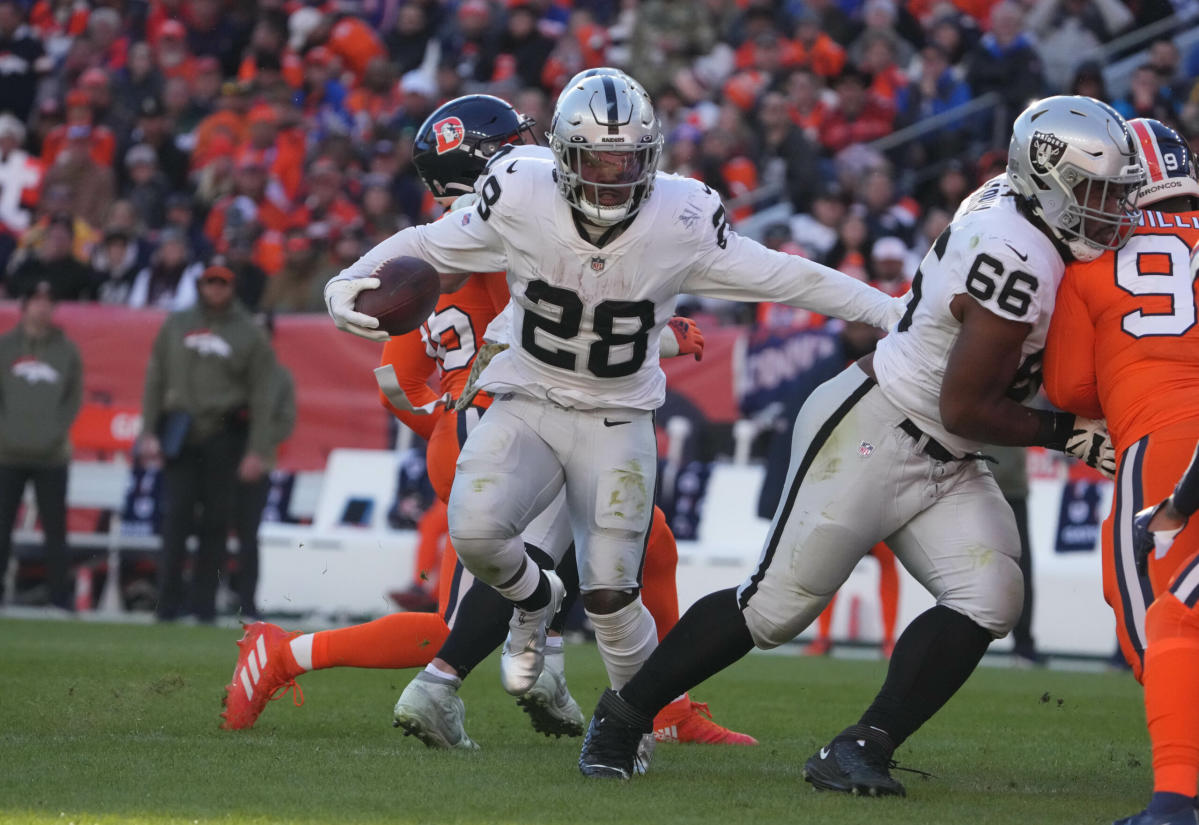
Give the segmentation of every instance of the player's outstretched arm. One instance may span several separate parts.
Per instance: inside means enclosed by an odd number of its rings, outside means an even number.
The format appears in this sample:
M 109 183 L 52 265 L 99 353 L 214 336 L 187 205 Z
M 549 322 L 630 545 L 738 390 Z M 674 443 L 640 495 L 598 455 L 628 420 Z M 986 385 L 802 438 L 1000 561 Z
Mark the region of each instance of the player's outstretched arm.
M 1009 392 L 1017 376 L 1022 356 L 1022 345 L 1031 328 L 1031 324 L 996 315 L 967 294 L 959 294 L 952 300 L 951 309 L 961 322 L 961 329 L 951 350 L 941 388 L 940 409 L 942 420 L 949 431 L 966 438 L 992 444 L 1022 446 L 1041 446 L 1072 454 L 1110 477 L 1114 473 L 1115 454 L 1103 422 L 1079 417 L 1074 414 L 1033 409 L 1009 397 Z

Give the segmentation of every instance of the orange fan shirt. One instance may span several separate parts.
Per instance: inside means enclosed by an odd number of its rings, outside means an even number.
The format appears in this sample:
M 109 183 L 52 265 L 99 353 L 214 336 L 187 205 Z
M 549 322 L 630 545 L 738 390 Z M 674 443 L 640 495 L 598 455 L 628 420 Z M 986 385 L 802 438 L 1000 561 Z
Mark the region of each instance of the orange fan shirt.
M 1093 262 L 1069 264 L 1059 289 L 1046 345 L 1044 368 L 1045 388 L 1049 399 L 1058 407 L 1087 417 L 1105 417 L 1118 454 L 1152 431 L 1189 419 L 1199 419 L 1199 330 L 1196 288 L 1190 277 L 1189 256 L 1199 240 L 1199 212 L 1166 213 L 1146 210 L 1133 238 L 1120 250 L 1106 253 Z

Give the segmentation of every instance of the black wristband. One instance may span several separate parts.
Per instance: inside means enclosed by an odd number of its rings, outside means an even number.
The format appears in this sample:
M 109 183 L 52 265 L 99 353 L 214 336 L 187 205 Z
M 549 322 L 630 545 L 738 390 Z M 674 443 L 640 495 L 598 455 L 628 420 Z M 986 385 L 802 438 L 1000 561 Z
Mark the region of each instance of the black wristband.
M 1041 411 L 1037 411 L 1038 419 L 1038 430 L 1034 446 L 1041 446 L 1046 448 L 1064 452 L 1068 440 L 1074 429 L 1076 416 L 1070 413 Z

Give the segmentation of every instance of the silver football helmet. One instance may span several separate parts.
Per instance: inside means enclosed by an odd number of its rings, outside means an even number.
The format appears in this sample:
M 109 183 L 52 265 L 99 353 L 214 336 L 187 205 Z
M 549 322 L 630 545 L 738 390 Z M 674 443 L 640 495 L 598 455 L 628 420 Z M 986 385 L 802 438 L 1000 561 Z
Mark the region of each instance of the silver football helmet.
M 620 77 L 626 80 L 633 88 L 635 92 L 649 100 L 648 92 L 639 82 L 622 70 L 614 67 L 604 66 L 582 70 L 575 75 L 563 87 L 558 99 L 559 104 L 565 95 L 584 80 L 596 76 L 603 76 Z
M 660 126 L 648 96 L 640 85 L 623 73 L 594 75 L 568 86 L 559 98 L 548 135 L 550 147 L 555 155 L 559 192 L 584 219 L 598 225 L 614 225 L 635 214 L 651 195 L 663 143 Z
M 1105 250 L 1120 248 L 1128 239 L 1141 217 L 1128 196 L 1142 184 L 1143 176 L 1126 123 L 1114 109 L 1098 100 L 1082 96 L 1054 96 L 1032 103 L 1014 122 L 1006 171 L 1013 190 L 1024 198 L 1079 261 L 1095 260 Z

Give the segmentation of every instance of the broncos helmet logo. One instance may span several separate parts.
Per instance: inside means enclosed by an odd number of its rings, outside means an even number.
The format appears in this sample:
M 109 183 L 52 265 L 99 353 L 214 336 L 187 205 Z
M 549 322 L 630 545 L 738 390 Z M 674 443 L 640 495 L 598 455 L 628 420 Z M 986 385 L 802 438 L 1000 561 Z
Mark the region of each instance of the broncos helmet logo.
M 463 122 L 457 116 L 451 116 L 433 124 L 432 130 L 436 138 L 436 152 L 440 155 L 457 148 L 462 144 L 465 138 L 465 130 Z

